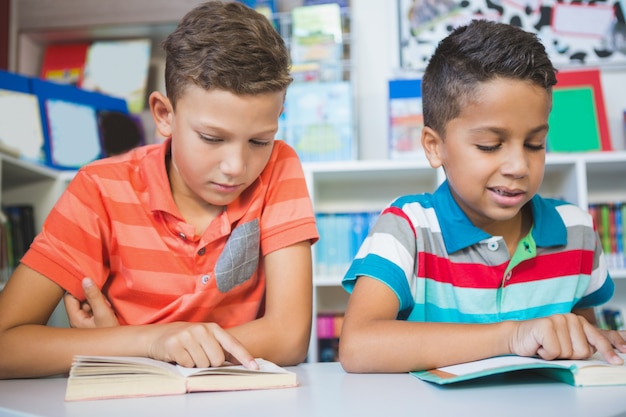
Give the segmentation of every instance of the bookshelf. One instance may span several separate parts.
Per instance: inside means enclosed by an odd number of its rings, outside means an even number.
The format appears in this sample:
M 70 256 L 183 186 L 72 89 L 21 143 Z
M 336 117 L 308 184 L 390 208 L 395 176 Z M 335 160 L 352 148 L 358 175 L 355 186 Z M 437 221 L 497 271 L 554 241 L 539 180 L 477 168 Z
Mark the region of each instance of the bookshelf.
M 365 160 L 335 163 L 314 163 L 304 164 L 310 192 L 316 212 L 335 213 L 380 210 L 396 196 L 409 193 L 432 192 L 445 178 L 444 171 L 431 169 L 424 157 L 409 161 L 401 160 Z M 626 201 L 626 184 L 623 180 L 626 176 L 626 151 L 567 154 L 547 154 L 545 179 L 539 192 L 542 196 L 562 198 L 586 209 L 590 203 Z M 319 313 L 345 312 L 348 296 L 341 286 L 342 276 L 319 274 L 317 264 L 314 269 L 315 307 L 314 318 Z M 607 306 L 620 309 L 626 314 L 626 269 L 610 270 L 616 285 L 616 291 L 613 299 Z M 318 358 L 318 342 L 313 336 L 309 349 L 309 358 Z M 317 324 L 314 320 L 312 334 L 317 335 Z M 313 247 L 314 256 L 319 244 Z
M 397 60 L 395 46 L 397 41 L 396 8 L 387 0 L 353 0 L 350 13 L 350 33 L 345 39 L 349 59 L 343 63 L 358 91 L 355 113 L 359 114 L 357 133 L 360 160 L 336 162 L 305 163 L 305 172 L 316 211 L 325 213 L 381 210 L 390 200 L 401 194 L 433 191 L 444 178 L 443 171 L 431 169 L 425 159 L 405 160 L 380 160 L 386 157 L 387 117 L 387 81 L 393 77 L 393 68 Z M 9 69 L 25 75 L 37 76 L 45 46 L 52 43 L 89 41 L 99 39 L 125 39 L 149 37 L 152 41 L 148 90 L 163 90 L 162 75 L 164 60 L 159 43 L 172 30 L 182 15 L 203 0 L 185 0 L 174 2 L 167 0 L 21 0 L 12 2 Z M 626 201 L 626 150 L 607 153 L 548 154 L 544 183 L 540 191 L 542 195 L 560 197 L 586 208 L 589 204 L 611 201 Z M 30 203 L 34 205 L 36 225 L 39 229 L 44 218 L 73 175 L 72 171 L 56 171 L 6 156 L 0 155 L 2 187 L 0 191 L 0 204 Z M 321 275 L 315 266 L 314 275 L 314 318 L 320 312 L 344 312 L 348 297 L 340 285 L 341 275 Z M 607 72 L 605 85 L 616 84 L 617 89 L 607 89 L 607 108 L 615 110 L 624 105 L 621 83 L 622 71 Z M 616 283 L 616 293 L 612 304 L 626 311 L 626 270 L 611 271 Z M 281 33 L 290 33 L 289 13 L 281 9 L 278 15 Z M 315 363 L 318 354 L 315 319 L 308 358 Z M 610 120 L 613 138 L 621 131 L 621 121 Z M 53 319 L 54 323 L 63 324 L 64 313 L 60 310 Z M 368 71 L 352 72 L 355 66 Z

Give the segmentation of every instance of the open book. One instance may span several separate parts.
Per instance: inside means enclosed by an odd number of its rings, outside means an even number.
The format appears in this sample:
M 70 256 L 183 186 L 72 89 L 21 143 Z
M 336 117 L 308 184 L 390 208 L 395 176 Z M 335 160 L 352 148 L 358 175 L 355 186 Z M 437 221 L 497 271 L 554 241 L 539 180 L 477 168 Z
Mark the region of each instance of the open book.
M 296 374 L 288 371 L 267 360 L 256 359 L 260 370 L 251 370 L 239 365 L 204 368 L 188 368 L 148 358 L 139 357 L 83 356 L 78 355 L 74 357 L 67 383 L 65 401 L 183 394 L 193 392 L 243 390 L 293 387 L 298 385 Z
M 508 372 L 524 370 L 534 370 L 546 376 L 574 386 L 593 386 L 626 385 L 626 365 L 610 365 L 597 353 L 588 360 L 554 360 L 550 361 L 532 357 L 508 356 L 502 356 L 466 363 L 438 368 L 433 370 L 411 372 L 411 374 L 423 380 L 440 384 L 449 384 Z M 626 363 L 626 354 L 619 354 L 622 358 Z

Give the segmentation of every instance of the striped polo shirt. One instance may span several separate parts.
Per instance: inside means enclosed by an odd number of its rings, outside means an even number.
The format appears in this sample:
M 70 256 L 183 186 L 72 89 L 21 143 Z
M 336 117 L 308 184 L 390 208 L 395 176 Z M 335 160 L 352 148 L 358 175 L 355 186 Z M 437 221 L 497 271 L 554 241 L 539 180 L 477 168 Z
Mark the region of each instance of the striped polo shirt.
M 433 194 L 408 195 L 398 198 L 385 209 L 358 252 L 343 280 L 344 289 L 351 292 L 359 276 L 369 276 L 386 284 L 399 299 L 398 319 L 425 322 L 489 323 L 507 320 L 522 320 L 572 312 L 572 308 L 586 308 L 603 304 L 611 298 L 614 289 L 591 216 L 575 205 L 535 195 L 529 203 L 532 209 L 533 225 L 530 233 L 522 239 L 512 258 L 502 237 L 493 236 L 474 226 L 453 198 L 446 180 Z
M 171 145 L 169 139 L 162 144 L 139 147 L 122 155 L 97 161 L 80 169 L 52 210 L 22 262 L 50 279 L 79 298 L 84 298 L 80 280 L 86 276 L 91 277 L 110 301 L 121 324 L 141 324 L 178 321 L 201 322 L 215 322 L 226 328 L 254 320 L 261 313 L 266 281 L 262 259 L 263 255 L 302 241 L 315 242 L 318 238 L 314 215 L 300 162 L 294 150 L 282 141 L 275 141 L 269 162 L 259 178 L 219 215 L 201 236 L 195 235 L 193 226 L 184 221 L 173 199 L 166 169 L 166 158 Z M 280 279 L 302 279 L 286 274 Z

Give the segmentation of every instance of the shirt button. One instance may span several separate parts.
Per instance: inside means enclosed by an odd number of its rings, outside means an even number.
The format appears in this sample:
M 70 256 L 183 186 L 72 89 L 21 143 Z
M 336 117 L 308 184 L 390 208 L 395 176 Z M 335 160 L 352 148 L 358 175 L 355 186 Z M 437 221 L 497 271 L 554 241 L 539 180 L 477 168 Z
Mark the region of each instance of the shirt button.
M 186 235 L 184 233 L 180 232 L 179 231 L 178 235 L 181 239 L 185 240 L 186 239 Z
M 209 274 L 205 275 L 204 274 L 201 278 L 202 285 L 203 284 L 207 284 L 211 277 L 211 275 Z
M 512 272 L 510 271 L 506 274 L 505 279 L 505 281 L 509 281 L 510 280 L 512 276 Z
M 499 243 L 495 241 L 493 241 L 488 243 L 488 249 L 491 251 L 497 251 L 499 247 Z
M 200 256 L 204 255 L 206 252 L 206 248 L 204 247 L 200 249 L 199 249 L 197 253 Z

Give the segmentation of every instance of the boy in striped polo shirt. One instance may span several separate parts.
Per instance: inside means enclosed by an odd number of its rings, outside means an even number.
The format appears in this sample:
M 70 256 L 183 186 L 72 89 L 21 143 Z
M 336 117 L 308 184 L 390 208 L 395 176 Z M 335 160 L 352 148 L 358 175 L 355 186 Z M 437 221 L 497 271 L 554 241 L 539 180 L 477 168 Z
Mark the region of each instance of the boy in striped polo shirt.
M 314 216 L 300 161 L 293 149 L 275 138 L 287 87 L 291 83 L 289 53 L 281 37 L 264 16 L 236 1 L 203 3 L 187 14 L 164 43 L 166 54 L 166 96 L 156 91 L 149 96 L 150 107 L 158 132 L 167 139 L 161 144 L 145 146 L 112 158 L 100 160 L 81 168 L 49 215 L 41 231 L 0 295 L 0 378 L 43 376 L 68 372 L 74 354 L 145 356 L 189 366 L 217 366 L 228 360 L 256 368 L 253 357 L 263 357 L 282 365 L 294 365 L 305 359 L 310 335 L 312 294 L 311 245 L 318 237 Z M 46 322 L 67 290 L 68 315 L 73 328 L 47 328 Z
M 340 361 L 348 372 L 402 372 L 427 369 L 508 354 L 546 358 L 587 358 L 597 349 L 609 363 L 622 363 L 613 348 L 626 353 L 625 334 L 598 330 L 593 324 L 593 307 L 609 301 L 614 289 L 590 214 L 575 206 L 536 195 L 543 177 L 552 87 L 556 82 L 555 70 L 536 36 L 509 25 L 482 20 L 456 29 L 439 44 L 422 78 L 424 125 L 421 142 L 432 168 L 444 168 L 447 179 L 433 194 L 400 196 L 384 210 L 345 275 L 343 285 L 351 293 L 340 340 Z

